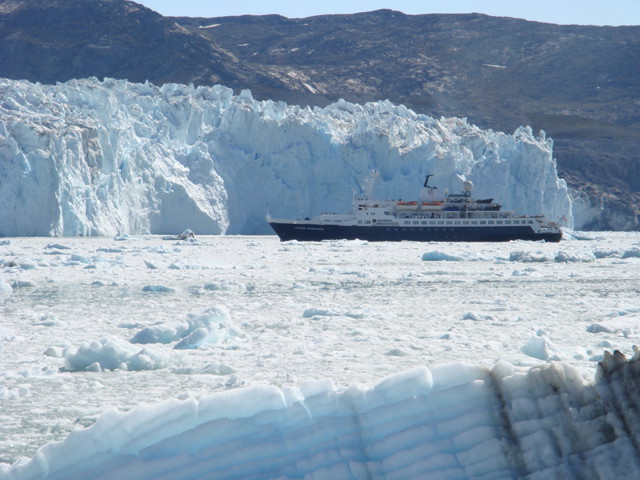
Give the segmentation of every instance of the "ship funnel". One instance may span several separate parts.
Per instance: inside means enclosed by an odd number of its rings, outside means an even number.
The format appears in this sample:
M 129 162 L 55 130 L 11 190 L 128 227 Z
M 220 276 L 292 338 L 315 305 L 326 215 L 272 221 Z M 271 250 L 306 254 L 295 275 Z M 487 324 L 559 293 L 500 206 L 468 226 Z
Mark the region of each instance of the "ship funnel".
M 463 182 L 463 191 L 466 193 L 470 193 L 473 189 L 473 184 L 472 182 L 468 180 Z

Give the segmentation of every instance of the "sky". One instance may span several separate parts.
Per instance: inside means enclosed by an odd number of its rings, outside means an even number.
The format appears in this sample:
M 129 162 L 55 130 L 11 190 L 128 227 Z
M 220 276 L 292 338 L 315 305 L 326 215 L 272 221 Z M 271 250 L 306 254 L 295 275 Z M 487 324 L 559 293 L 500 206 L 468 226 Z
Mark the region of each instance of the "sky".
M 165 16 L 212 17 L 251 14 L 255 15 L 278 14 L 291 18 L 299 18 L 327 14 L 344 14 L 370 11 L 385 8 L 401 11 L 408 14 L 449 13 L 482 13 L 494 16 L 505 16 L 558 24 L 603 25 L 640 25 L 640 0 L 534 0 L 530 1 L 484 0 L 326 0 L 319 2 L 311 2 L 296 0 L 247 0 L 228 2 L 216 0 L 135 0 L 140 3 Z

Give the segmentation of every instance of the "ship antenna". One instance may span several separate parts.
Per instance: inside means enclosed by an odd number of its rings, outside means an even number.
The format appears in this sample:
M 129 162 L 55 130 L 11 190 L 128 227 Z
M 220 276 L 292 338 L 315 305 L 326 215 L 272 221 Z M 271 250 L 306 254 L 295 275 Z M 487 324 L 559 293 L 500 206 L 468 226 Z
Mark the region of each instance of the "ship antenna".
M 434 175 L 432 174 L 427 174 L 425 180 L 423 187 L 426 188 L 428 187 L 428 182 L 430 177 Z

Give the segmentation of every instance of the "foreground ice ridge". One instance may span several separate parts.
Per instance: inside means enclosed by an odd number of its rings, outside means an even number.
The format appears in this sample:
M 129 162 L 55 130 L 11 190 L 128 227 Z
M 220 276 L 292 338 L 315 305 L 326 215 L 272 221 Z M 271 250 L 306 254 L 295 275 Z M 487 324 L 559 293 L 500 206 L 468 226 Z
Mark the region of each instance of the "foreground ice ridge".
M 459 118 L 432 119 L 386 101 L 357 105 L 342 100 L 325 108 L 303 108 L 270 101 L 255 102 L 247 90 L 234 97 L 232 90 L 221 86 L 202 87 L 168 84 L 161 87 L 110 80 L 85 79 L 50 85 L 0 79 L 0 236 L 152 234 L 178 233 L 189 227 L 198 234 L 237 234 L 272 233 L 265 221 L 266 208 L 276 217 L 305 217 L 325 211 L 349 211 L 353 193 L 360 193 L 371 169 L 381 173 L 373 193 L 382 198 L 416 198 L 426 173 L 434 173 L 438 187 L 454 192 L 461 190 L 460 174 L 475 183 L 477 198 L 491 197 L 522 214 L 545 213 L 553 220 L 566 219 L 565 226 L 573 227 L 572 207 L 565 182 L 558 179 L 551 141 L 523 126 L 512 135 L 480 129 Z
M 575 368 L 561 363 L 546 364 L 524 372 L 516 371 L 513 366 L 502 362 L 490 369 L 461 364 L 440 366 L 429 370 L 423 366 L 385 379 L 372 388 L 354 386 L 338 391 L 331 381 L 311 382 L 298 387 L 257 386 L 210 395 L 199 400 L 172 400 L 154 405 L 141 405 L 126 413 L 111 411 L 104 413 L 92 427 L 71 433 L 64 441 L 43 446 L 29 462 L 20 462 L 0 473 L 2 479 L 78 479 L 82 478 L 171 479 L 215 478 L 220 479 L 398 479 L 435 478 L 458 479 L 638 478 L 640 474 L 640 396 L 640 356 L 637 352 L 629 362 L 620 352 L 606 353 L 598 368 L 595 384 L 586 384 Z

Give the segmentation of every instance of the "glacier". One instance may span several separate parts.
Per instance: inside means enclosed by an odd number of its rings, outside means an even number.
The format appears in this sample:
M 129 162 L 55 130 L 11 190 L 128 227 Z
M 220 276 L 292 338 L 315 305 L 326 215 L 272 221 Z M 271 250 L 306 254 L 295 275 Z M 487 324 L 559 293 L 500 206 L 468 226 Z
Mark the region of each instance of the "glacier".
M 9 480 L 46 479 L 195 479 L 199 478 L 246 479 L 457 479 L 637 478 L 640 467 L 640 433 L 638 389 L 640 377 L 640 355 L 637 350 L 629 361 L 621 352 L 605 353 L 593 384 L 586 383 L 574 367 L 561 363 L 544 364 L 524 371 L 502 361 L 490 368 L 460 364 L 441 365 L 430 369 L 421 366 L 386 378 L 371 388 L 355 385 L 339 390 L 329 379 L 304 382 L 299 387 L 260 385 L 218 393 L 197 399 L 173 399 L 152 405 L 141 405 L 127 412 L 108 410 L 91 427 L 70 433 L 63 441 L 50 443 L 40 448 L 33 458 L 0 469 L 0 478 Z
M 361 105 L 341 100 L 324 108 L 300 107 L 272 101 L 255 101 L 248 90 L 235 96 L 230 88 L 168 84 L 161 86 L 91 78 L 49 85 L 2 79 L 0 88 L 0 236 L 97 236 L 123 234 L 168 234 L 190 229 L 199 234 L 272 234 L 264 216 L 268 212 L 279 217 L 306 217 L 325 211 L 349 211 L 353 194 L 362 192 L 371 170 L 379 173 L 373 194 L 382 198 L 416 198 L 426 173 L 436 174 L 432 182 L 454 193 L 461 189 L 461 177 L 473 181 L 477 197 L 491 197 L 522 214 L 543 214 L 569 228 L 580 228 L 574 224 L 571 198 L 566 183 L 558 178 L 551 140 L 541 132 L 536 136 L 529 127 L 519 127 L 512 135 L 481 129 L 460 118 L 431 118 L 385 100 Z

